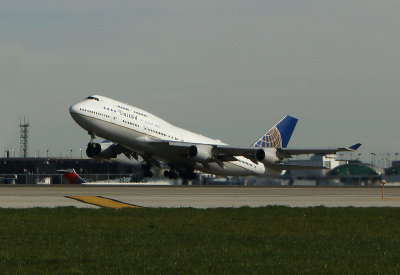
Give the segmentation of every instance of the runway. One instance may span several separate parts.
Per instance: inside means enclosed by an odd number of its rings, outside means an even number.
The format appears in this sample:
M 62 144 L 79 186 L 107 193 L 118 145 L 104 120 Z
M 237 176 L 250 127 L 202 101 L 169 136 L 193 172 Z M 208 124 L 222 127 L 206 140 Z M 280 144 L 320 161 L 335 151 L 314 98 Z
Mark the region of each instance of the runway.
M 2 185 L 0 189 L 0 208 L 58 207 L 63 206 L 69 206 L 93 208 L 99 208 L 97 205 L 70 198 L 75 196 L 81 198 L 87 196 L 92 198 L 96 196 L 131 205 L 146 207 L 183 207 L 204 208 L 227 207 L 240 207 L 244 206 L 257 207 L 271 205 L 281 205 L 293 207 L 308 207 L 312 206 L 343 207 L 349 206 L 360 207 L 400 207 L 400 188 L 396 187 L 385 188 L 385 200 L 381 199 L 382 189 L 378 187 L 262 187 L 224 186 L 218 187 L 212 186 L 163 186 L 159 187 L 115 186 L 87 186 L 65 185 L 39 186 L 33 185 L 29 186 L 23 185 Z

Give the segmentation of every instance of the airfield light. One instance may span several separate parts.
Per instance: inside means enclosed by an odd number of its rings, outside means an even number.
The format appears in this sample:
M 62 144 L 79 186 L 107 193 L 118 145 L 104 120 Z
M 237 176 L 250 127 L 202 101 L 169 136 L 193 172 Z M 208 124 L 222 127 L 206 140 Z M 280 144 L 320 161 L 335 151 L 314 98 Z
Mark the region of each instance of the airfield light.
M 384 198 L 384 187 L 386 183 L 386 181 L 384 180 L 381 181 L 382 187 L 382 201 Z

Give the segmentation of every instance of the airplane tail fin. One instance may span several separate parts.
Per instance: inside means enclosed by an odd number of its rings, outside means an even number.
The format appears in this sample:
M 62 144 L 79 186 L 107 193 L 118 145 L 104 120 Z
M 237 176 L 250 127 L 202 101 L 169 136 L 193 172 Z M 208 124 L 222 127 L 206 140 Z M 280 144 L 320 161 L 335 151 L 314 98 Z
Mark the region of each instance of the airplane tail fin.
M 59 170 L 57 171 L 63 173 L 64 176 L 70 184 L 79 184 L 86 183 L 86 181 L 79 176 L 75 171 L 74 169 L 69 169 L 65 170 Z
M 288 144 L 298 120 L 298 119 L 290 116 L 286 116 L 280 121 L 258 140 L 253 144 L 253 147 L 270 148 L 286 148 Z

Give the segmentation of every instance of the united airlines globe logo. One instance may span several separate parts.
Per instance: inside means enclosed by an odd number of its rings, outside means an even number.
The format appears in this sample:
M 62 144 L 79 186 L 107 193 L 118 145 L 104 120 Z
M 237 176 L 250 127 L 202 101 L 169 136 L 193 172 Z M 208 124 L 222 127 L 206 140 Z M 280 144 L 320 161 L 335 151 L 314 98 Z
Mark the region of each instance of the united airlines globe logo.
M 282 139 L 280 133 L 276 127 L 274 127 L 269 131 L 259 140 L 253 145 L 254 147 L 271 148 L 282 148 Z

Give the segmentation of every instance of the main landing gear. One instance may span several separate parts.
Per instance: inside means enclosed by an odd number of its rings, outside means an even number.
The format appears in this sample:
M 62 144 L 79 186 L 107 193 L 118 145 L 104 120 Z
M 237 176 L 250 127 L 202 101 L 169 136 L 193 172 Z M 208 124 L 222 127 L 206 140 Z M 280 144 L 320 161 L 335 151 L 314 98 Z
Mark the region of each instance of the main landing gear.
M 170 179 L 178 179 L 179 177 L 178 173 L 176 171 L 172 170 L 165 170 L 164 172 L 164 176 Z
M 144 177 L 148 177 L 149 178 L 153 177 L 153 174 L 150 169 L 151 169 L 151 165 L 147 164 L 142 164 L 141 169 L 142 167 L 143 175 Z
M 194 171 L 193 167 L 181 167 L 178 171 L 174 169 L 164 171 L 164 176 L 170 179 L 175 179 L 182 178 L 183 181 L 186 182 L 189 180 L 192 180 L 197 179 L 197 175 L 194 172 Z

